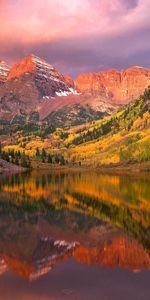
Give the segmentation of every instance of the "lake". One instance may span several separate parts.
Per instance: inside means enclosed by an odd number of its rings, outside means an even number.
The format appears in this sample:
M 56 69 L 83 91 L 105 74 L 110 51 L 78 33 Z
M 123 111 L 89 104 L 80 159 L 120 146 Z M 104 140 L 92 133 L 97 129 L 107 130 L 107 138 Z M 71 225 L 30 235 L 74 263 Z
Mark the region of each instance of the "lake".
M 8 175 L 0 174 L 0 300 L 47 300 L 64 299 L 93 300 L 97 299 L 104 300 L 150 300 L 150 178 L 149 174 L 107 174 L 96 171 L 87 170 L 82 172 L 76 171 L 51 172 L 45 171 L 34 171 L 30 173 Z

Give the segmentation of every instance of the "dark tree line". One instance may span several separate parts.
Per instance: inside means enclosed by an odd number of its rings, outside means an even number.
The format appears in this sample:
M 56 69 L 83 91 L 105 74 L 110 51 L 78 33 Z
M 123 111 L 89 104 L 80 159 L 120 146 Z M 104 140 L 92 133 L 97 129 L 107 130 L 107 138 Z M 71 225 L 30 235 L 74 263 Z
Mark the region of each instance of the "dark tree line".
M 47 163 L 46 162 L 51 164 L 55 163 L 53 164 L 58 164 L 65 165 L 67 162 L 64 157 L 63 155 L 55 155 L 47 154 L 46 150 L 43 147 L 41 151 L 40 152 L 39 148 L 36 148 L 36 152 L 35 155 L 36 159 L 43 162 L 43 163 Z
M 8 162 L 12 163 L 16 165 L 19 165 L 25 168 L 30 168 L 31 166 L 31 164 L 30 159 L 28 155 L 25 155 L 24 151 L 22 154 L 20 151 L 14 151 L 14 149 L 9 149 L 8 151 L 4 151 L 2 148 L 1 143 L 0 145 L 0 158 Z
M 87 142 L 92 140 L 97 139 L 111 132 L 112 128 L 112 126 L 113 126 L 115 122 L 116 124 L 115 123 L 116 127 L 118 125 L 117 121 L 113 120 L 112 119 L 107 122 L 108 123 L 100 124 L 102 125 L 98 128 L 95 127 L 93 130 L 89 130 L 85 133 L 82 135 L 78 137 L 73 140 L 73 144 L 77 145 L 83 143 L 83 142 Z

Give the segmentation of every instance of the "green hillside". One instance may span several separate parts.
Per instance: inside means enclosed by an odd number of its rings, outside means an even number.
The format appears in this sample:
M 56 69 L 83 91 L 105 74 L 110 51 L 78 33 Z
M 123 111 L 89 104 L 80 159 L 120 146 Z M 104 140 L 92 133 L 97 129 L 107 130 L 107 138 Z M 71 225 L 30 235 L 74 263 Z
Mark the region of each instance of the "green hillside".
M 137 162 L 148 161 L 150 158 L 150 86 L 145 92 L 143 96 L 127 105 L 111 116 L 101 121 L 98 121 L 88 125 L 88 126 L 79 132 L 79 128 L 74 134 L 73 138 L 68 139 L 69 154 L 71 158 L 75 161 L 80 161 L 84 164 L 105 165 L 117 163 L 133 162 Z

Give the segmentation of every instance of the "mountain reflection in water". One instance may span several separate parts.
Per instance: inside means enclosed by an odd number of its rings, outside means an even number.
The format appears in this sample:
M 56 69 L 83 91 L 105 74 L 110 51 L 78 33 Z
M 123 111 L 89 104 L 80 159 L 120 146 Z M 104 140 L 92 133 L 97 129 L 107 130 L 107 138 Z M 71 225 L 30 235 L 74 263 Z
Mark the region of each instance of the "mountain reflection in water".
M 8 269 L 29 280 L 34 280 L 52 270 L 56 264 L 67 261 L 71 256 L 76 261 L 83 264 L 103 266 L 109 268 L 124 268 L 134 272 L 150 268 L 150 179 L 146 175 L 132 177 L 124 175 L 107 175 L 96 172 L 66 173 L 46 173 L 33 171 L 31 174 L 20 174 L 0 177 L 0 274 L 4 274 Z

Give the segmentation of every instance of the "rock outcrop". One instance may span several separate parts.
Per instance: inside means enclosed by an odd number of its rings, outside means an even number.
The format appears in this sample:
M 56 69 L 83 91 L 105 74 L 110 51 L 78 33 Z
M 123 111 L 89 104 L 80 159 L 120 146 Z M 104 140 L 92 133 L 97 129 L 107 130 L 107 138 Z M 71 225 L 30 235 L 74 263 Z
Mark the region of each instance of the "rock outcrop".
M 123 71 L 111 70 L 103 72 L 97 73 L 93 73 L 83 74 L 79 75 L 75 81 L 75 85 L 78 90 L 84 94 L 88 94 L 92 96 L 98 96 L 104 99 L 120 104 L 125 104 L 132 100 L 137 98 L 143 93 L 145 89 L 150 83 L 150 70 L 141 67 L 135 66 Z

